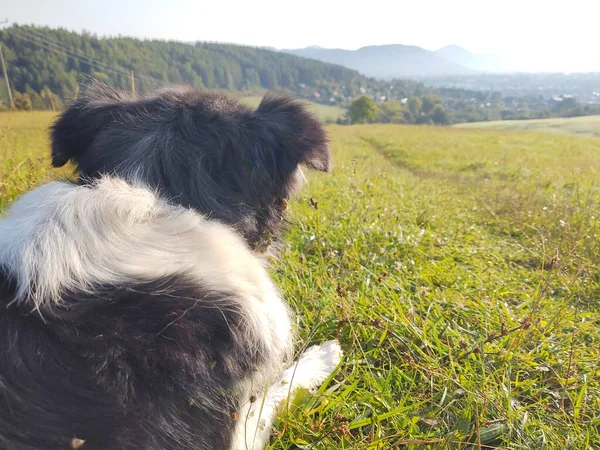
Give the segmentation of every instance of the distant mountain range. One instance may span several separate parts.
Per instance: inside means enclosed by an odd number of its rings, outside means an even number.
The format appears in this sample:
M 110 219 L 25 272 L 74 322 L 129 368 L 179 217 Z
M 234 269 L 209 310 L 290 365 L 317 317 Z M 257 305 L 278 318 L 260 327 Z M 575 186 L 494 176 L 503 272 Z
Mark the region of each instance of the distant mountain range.
M 330 49 L 313 46 L 300 49 L 286 49 L 280 51 L 304 57 L 341 65 L 358 71 L 367 76 L 382 78 L 418 78 L 440 76 L 473 74 L 480 72 L 502 72 L 507 70 L 505 63 L 500 55 L 478 55 L 456 45 L 451 45 L 436 51 L 430 51 L 420 47 L 395 44 L 395 45 L 368 46 L 355 50 Z
M 443 75 L 466 74 L 471 72 L 471 70 L 452 61 L 441 57 L 432 52 L 416 46 L 392 45 L 362 47 L 357 50 L 327 49 L 313 46 L 301 49 L 281 51 L 308 58 L 337 64 L 354 69 L 367 76 L 382 78 L 401 78 Z

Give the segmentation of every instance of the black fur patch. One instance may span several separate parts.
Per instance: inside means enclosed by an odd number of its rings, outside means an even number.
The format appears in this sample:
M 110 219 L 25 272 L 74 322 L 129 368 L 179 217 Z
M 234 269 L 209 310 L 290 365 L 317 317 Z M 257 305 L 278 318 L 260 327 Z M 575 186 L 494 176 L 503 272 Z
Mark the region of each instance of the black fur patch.
M 52 160 L 54 166 L 61 166 L 70 160 L 76 163 L 83 181 L 107 173 L 129 180 L 137 179 L 160 191 L 168 199 L 236 227 L 252 245 L 261 245 L 278 236 L 282 226 L 285 200 L 296 191 L 298 165 L 303 164 L 311 168 L 328 171 L 330 166 L 327 136 L 323 127 L 298 101 L 279 95 L 267 95 L 256 111 L 225 96 L 197 91 L 190 87 L 181 86 L 164 89 L 148 97 L 133 97 L 95 82 L 58 118 L 52 128 Z
M 232 413 L 240 406 L 234 387 L 263 361 L 259 337 L 250 343 L 241 311 L 236 311 L 227 293 L 207 291 L 181 277 L 173 277 L 155 281 L 133 283 L 128 286 L 102 286 L 92 294 L 70 292 L 63 295 L 63 305 L 32 312 L 30 303 L 12 304 L 15 282 L 7 274 L 0 271 L 0 450 L 70 449 L 73 438 L 84 440 L 81 450 L 118 449 L 122 450 L 229 449 L 235 422 Z M 224 300 L 229 308 L 218 308 Z

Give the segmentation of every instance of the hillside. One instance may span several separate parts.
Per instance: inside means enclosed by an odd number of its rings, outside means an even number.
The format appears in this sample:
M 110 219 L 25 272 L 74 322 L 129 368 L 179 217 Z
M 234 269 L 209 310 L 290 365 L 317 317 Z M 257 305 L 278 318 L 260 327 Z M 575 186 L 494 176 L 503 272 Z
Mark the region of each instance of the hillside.
M 487 129 L 513 131 L 539 131 L 566 134 L 574 134 L 600 137 L 600 115 L 593 116 L 566 118 L 557 118 L 533 120 L 512 120 L 481 122 L 457 125 L 456 127 L 474 129 Z
M 378 449 L 504 449 L 587 450 L 600 448 L 600 380 L 598 362 L 600 358 L 599 293 L 600 242 L 598 235 L 600 140 L 584 137 L 430 127 L 369 125 L 348 127 L 330 126 L 334 167 L 332 174 L 308 173 L 311 182 L 299 197 L 290 202 L 293 223 L 272 273 L 296 316 L 299 338 L 307 345 L 338 337 L 346 355 L 337 373 L 315 396 L 304 397 L 282 411 L 269 449 L 338 449 L 355 450 Z M 18 196 L 42 182 L 65 174 L 50 169 L 47 133 L 51 113 L 0 113 L 0 211 Z
M 165 83 L 186 83 L 200 89 L 215 89 L 249 91 L 260 89 L 285 90 L 328 103 L 337 103 L 360 94 L 359 87 L 366 88 L 371 82 L 357 72 L 343 67 L 258 48 L 212 43 L 198 43 L 191 45 L 183 43 L 127 38 L 101 38 L 88 34 L 79 34 L 65 30 L 24 26 L 13 26 L 0 31 L 0 37 L 13 90 L 30 95 L 35 103 L 45 102 L 52 94 L 62 99 L 70 98 L 76 93 L 78 80 L 82 74 L 88 74 L 119 88 L 131 89 L 130 69 L 134 72 L 136 90 L 146 91 Z
M 309 47 L 301 49 L 287 50 L 281 50 L 284 52 L 317 60 L 341 65 L 358 71 L 367 76 L 382 78 L 410 78 L 432 76 L 467 74 L 473 72 L 461 65 L 438 56 L 434 53 L 416 46 L 394 45 L 383 45 L 381 46 L 367 46 L 354 51 L 338 49 L 329 49 L 317 47 Z

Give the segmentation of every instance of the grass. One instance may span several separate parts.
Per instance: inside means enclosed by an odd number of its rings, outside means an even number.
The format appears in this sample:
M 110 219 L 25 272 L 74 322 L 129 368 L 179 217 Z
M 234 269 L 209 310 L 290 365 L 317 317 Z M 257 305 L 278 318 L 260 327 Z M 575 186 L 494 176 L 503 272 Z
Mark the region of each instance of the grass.
M 600 137 L 600 116 L 591 116 L 568 118 L 559 118 L 532 120 L 510 120 L 500 121 L 480 122 L 456 125 L 456 127 L 465 128 L 485 129 L 506 130 L 522 130 L 551 132 L 565 134 L 572 134 L 593 136 Z
M 43 180 L 47 180 L 55 172 L 50 169 L 47 129 L 55 115 L 51 112 L 0 112 L 0 212 L 16 197 L 33 188 Z
M 337 119 L 344 115 L 346 111 L 345 109 L 338 106 L 325 105 L 306 101 L 310 110 L 321 120 L 325 122 L 331 123 L 335 123 Z M 262 98 L 261 96 L 247 96 L 240 99 L 253 107 L 257 107 L 259 104 Z
M 337 374 L 314 396 L 301 398 L 281 414 L 270 449 L 546 449 L 600 449 L 600 247 L 598 217 L 600 213 L 600 139 L 537 133 L 513 133 L 446 128 L 374 126 L 330 127 L 335 167 L 332 175 L 311 173 L 309 187 L 291 204 L 293 220 L 285 249 L 273 273 L 297 315 L 299 333 L 304 345 L 338 337 L 346 354 Z M 0 172 L 2 205 L 54 174 L 47 169 L 47 142 L 43 131 L 50 115 L 0 115 Z

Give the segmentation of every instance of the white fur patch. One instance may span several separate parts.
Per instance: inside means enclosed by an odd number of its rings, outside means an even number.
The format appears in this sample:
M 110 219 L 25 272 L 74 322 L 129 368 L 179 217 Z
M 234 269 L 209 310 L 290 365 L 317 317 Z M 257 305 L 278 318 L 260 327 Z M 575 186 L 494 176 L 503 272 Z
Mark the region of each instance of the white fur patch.
M 307 389 L 312 391 L 320 386 L 334 371 L 339 364 L 343 355 L 341 348 L 336 340 L 313 346 L 306 350 L 294 364 L 285 371 L 278 380 L 253 402 L 248 402 L 242 409 L 234 437 L 234 441 L 231 450 L 260 450 L 264 448 L 271 433 L 271 427 L 278 407 L 287 400 L 291 399 L 298 389 Z
M 285 372 L 281 380 L 281 384 L 291 386 L 294 390 L 299 388 L 313 390 L 319 387 L 333 372 L 340 362 L 343 355 L 342 350 L 337 340 L 332 340 L 321 344 L 310 347 L 302 354 L 297 362 Z

